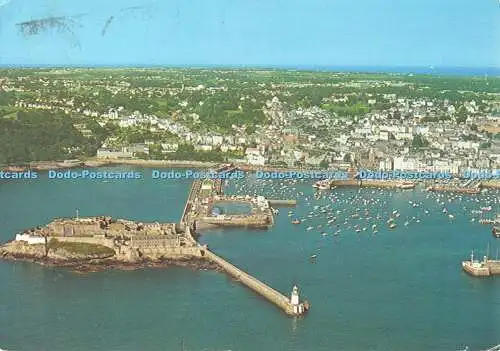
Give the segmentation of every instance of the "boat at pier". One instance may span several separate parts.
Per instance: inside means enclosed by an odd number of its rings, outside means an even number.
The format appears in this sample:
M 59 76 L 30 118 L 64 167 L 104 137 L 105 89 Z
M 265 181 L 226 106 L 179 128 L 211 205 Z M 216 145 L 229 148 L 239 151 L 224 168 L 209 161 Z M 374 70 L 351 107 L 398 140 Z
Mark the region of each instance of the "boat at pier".
M 486 266 L 487 258 L 486 256 L 484 256 L 483 261 L 474 260 L 474 254 L 472 250 L 471 254 L 470 259 L 469 261 L 463 261 L 462 263 L 462 267 L 465 272 L 473 276 L 479 276 L 481 277 L 486 276 L 490 276 L 490 269 Z
M 411 189 L 415 188 L 416 184 L 413 182 L 403 182 L 398 185 L 398 188 L 403 189 Z
M 317 182 L 313 184 L 313 187 L 319 190 L 327 190 L 331 189 L 331 183 L 329 179 L 326 179 L 318 181 Z

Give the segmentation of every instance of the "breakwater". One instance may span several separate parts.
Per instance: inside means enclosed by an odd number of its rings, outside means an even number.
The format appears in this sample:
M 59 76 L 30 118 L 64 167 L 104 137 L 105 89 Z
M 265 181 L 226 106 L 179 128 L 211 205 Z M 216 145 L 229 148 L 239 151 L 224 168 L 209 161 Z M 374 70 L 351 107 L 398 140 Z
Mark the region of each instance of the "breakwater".
M 452 192 L 470 194 L 476 194 L 480 193 L 480 189 L 478 188 L 463 187 L 449 186 L 431 186 L 426 189 L 427 191 L 438 192 Z
M 408 182 L 396 180 L 375 180 L 353 179 L 347 179 L 345 180 L 332 180 L 328 183 L 330 188 L 335 187 L 370 187 L 383 188 L 410 189 L 415 187 L 416 183 L 412 182 Z
M 291 200 L 273 199 L 268 199 L 269 205 L 278 207 L 282 206 L 283 207 L 293 207 L 297 205 L 297 201 L 295 200 Z
M 216 254 L 206 249 L 204 255 L 208 259 L 220 266 L 226 272 L 244 285 L 266 298 L 266 299 L 280 308 L 289 316 L 297 316 L 305 312 L 309 307 L 307 302 L 292 303 L 292 298 L 287 297 L 251 275 L 235 266 Z
M 500 189 L 500 181 L 496 180 L 491 180 L 487 181 L 482 181 L 480 185 L 481 188 L 492 189 Z
M 191 187 L 181 220 L 181 226 L 186 228 L 186 232 L 191 236 L 191 230 L 204 229 L 212 227 L 239 227 L 266 228 L 274 224 L 273 212 L 270 207 L 270 202 L 262 196 L 251 197 L 247 196 L 241 198 L 234 196 L 223 196 L 222 182 L 209 180 L 195 180 Z M 279 307 L 289 316 L 296 316 L 305 313 L 309 307 L 309 303 L 300 303 L 297 286 L 294 288 L 290 299 L 270 287 L 207 249 L 206 246 L 200 249 L 201 256 L 219 265 L 224 271 Z M 235 202 L 245 201 L 252 205 L 252 213 L 248 215 L 211 215 L 212 205 L 218 201 Z M 222 165 L 215 169 L 215 172 L 229 172 L 235 169 L 232 165 Z M 292 201 L 285 201 L 285 203 L 292 203 Z
M 267 229 L 273 223 L 272 219 L 272 215 L 265 215 L 231 216 L 223 216 L 209 217 L 201 217 L 196 219 L 196 229 L 204 229 L 214 227 L 247 227 L 261 229 Z

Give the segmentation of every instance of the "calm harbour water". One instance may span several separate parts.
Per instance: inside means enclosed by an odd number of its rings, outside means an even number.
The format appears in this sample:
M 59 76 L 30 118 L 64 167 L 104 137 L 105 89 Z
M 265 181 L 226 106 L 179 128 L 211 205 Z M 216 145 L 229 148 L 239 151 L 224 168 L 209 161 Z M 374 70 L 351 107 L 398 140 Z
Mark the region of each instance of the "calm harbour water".
M 456 350 L 468 346 L 471 351 L 500 343 L 500 278 L 476 279 L 463 274 L 459 264 L 474 248 L 478 255 L 485 253 L 488 243 L 493 256 L 500 245 L 490 234 L 490 227 L 471 222 L 471 211 L 492 204 L 498 193 L 458 199 L 442 195 L 445 205 L 438 204 L 435 197 L 419 190 L 400 192 L 349 189 L 332 191 L 315 200 L 310 183 L 287 186 L 268 183 L 265 190 L 258 181 L 249 178 L 244 189 L 272 197 L 290 198 L 300 192 L 297 209 L 280 209 L 273 228 L 268 231 L 232 230 L 214 230 L 203 233 L 201 240 L 217 252 L 287 295 L 295 282 L 312 305 L 310 313 L 303 319 L 289 319 L 279 309 L 221 273 L 178 268 L 103 272 L 83 275 L 21 262 L 0 262 L 0 348 L 11 350 L 274 350 Z M 178 221 L 190 186 L 190 180 L 151 180 L 147 169 L 137 169 L 145 175 L 145 179 L 125 181 L 57 181 L 45 179 L 0 183 L 0 241 L 10 240 L 20 230 L 49 222 L 54 217 L 74 216 L 77 208 L 81 216 L 106 215 L 144 221 Z M 381 213 L 381 220 L 349 219 L 346 226 L 343 221 L 357 209 L 369 208 L 371 215 Z M 327 225 L 326 215 L 321 209 L 333 210 L 341 229 L 340 236 L 331 236 L 335 228 Z M 393 209 L 399 210 L 398 227 L 390 231 L 385 223 Z M 356 223 L 369 229 L 358 233 L 348 226 Z M 300 225 L 290 224 L 295 217 L 308 219 Z M 442 213 L 443 205 L 454 215 L 454 220 Z M 379 231 L 375 236 L 371 232 L 372 223 L 378 224 Z M 318 256 L 315 265 L 309 262 L 312 253 Z M 491 214 L 499 210 L 498 199 Z M 374 198 L 378 203 L 362 203 Z M 419 207 L 410 206 L 409 201 L 418 203 Z M 234 184 L 230 184 L 228 191 L 235 191 Z

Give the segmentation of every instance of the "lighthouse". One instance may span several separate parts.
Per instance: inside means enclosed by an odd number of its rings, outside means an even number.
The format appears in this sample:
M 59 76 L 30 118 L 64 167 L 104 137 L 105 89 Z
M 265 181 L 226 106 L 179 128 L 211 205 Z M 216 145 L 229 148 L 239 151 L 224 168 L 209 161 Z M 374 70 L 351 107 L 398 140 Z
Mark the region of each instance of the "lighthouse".
M 292 306 L 293 310 L 293 313 L 299 315 L 297 314 L 302 314 L 304 311 L 304 305 L 300 303 L 298 287 L 295 284 L 292 290 L 290 302 Z

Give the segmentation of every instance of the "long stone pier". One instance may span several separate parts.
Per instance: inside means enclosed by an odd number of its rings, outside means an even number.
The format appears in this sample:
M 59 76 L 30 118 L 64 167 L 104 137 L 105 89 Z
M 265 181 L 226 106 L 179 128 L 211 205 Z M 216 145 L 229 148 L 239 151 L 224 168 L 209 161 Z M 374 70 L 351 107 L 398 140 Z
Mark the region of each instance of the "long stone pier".
M 201 188 L 201 181 L 197 180 L 194 180 L 192 184 L 190 190 L 182 215 L 181 219 L 181 223 L 184 223 L 189 222 L 187 218 L 191 210 L 191 208 Z
M 219 196 L 223 193 L 222 182 L 215 183 L 207 195 L 207 189 L 200 180 L 195 180 L 192 184 L 188 198 L 182 214 L 181 222 L 181 226 L 185 227 L 188 239 L 199 246 L 201 256 L 217 264 L 226 272 L 233 277 L 280 308 L 289 316 L 298 316 L 304 314 L 309 308 L 308 302 L 300 302 L 298 287 L 294 286 L 290 298 L 284 295 L 242 270 L 238 268 L 209 250 L 206 246 L 199 244 L 193 236 L 197 226 L 196 222 L 200 214 L 198 211 L 201 205 L 208 203 L 207 199 L 214 196 Z M 248 219 L 242 218 L 242 224 L 238 216 L 234 216 L 231 219 L 234 225 L 248 224 Z M 223 165 L 217 169 L 217 172 L 229 171 L 233 170 L 232 166 L 228 165 Z M 271 212 L 269 223 L 269 216 L 263 216 L 266 226 L 273 223 L 273 216 Z M 206 220 L 218 222 L 226 220 L 215 217 Z
M 292 304 L 291 299 L 287 297 L 271 287 L 230 263 L 207 249 L 205 249 L 204 256 L 208 259 L 217 264 L 229 274 L 246 286 L 261 295 L 284 311 L 288 316 L 297 316 L 303 314 L 308 308 L 307 303 Z

